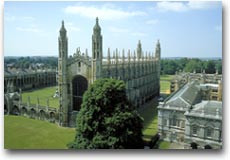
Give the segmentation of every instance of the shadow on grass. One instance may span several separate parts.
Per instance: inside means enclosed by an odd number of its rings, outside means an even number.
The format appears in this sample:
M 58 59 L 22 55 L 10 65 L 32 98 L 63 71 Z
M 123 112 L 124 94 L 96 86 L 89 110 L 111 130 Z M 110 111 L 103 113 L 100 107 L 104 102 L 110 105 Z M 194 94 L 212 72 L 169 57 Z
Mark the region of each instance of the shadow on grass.
M 144 106 L 143 105 L 143 109 L 139 111 L 140 115 L 144 118 L 143 129 L 143 138 L 146 140 L 151 140 L 151 139 L 157 132 L 158 125 L 157 118 L 158 118 L 157 111 L 157 107 L 158 103 L 156 101 L 152 101 L 150 102 Z

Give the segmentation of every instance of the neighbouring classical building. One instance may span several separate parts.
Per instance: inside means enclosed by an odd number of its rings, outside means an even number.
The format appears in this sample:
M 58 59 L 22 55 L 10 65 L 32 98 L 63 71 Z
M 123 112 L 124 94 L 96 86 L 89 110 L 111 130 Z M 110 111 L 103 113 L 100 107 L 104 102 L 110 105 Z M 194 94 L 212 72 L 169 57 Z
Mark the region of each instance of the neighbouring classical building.
M 166 141 L 172 142 L 176 142 L 182 144 L 187 149 L 194 149 L 199 148 L 210 149 L 208 148 L 218 149 L 222 147 L 222 140 L 221 136 L 222 128 L 222 93 L 221 94 L 221 99 L 216 98 L 216 94 L 217 96 L 220 91 L 222 92 L 222 82 L 220 82 L 217 86 L 213 84 L 202 84 L 197 80 L 193 80 L 195 81 L 190 81 L 184 85 L 170 96 L 163 102 L 160 103 L 158 107 L 158 131 L 162 139 Z M 215 90 L 214 94 L 212 90 Z
M 218 149 L 222 148 L 222 102 L 216 101 L 202 101 L 194 106 L 194 108 L 189 111 L 186 111 L 185 116 L 186 117 L 185 134 L 184 141 L 185 145 L 185 149 L 191 149 L 189 148 L 198 149 Z
M 91 83 L 92 84 L 95 80 L 102 78 L 112 78 L 124 80 L 127 88 L 127 95 L 129 99 L 137 108 L 147 101 L 159 95 L 159 91 L 160 87 L 159 83 L 160 73 L 160 67 L 161 49 L 159 40 L 156 45 L 155 53 L 143 53 L 142 46 L 140 40 L 137 45 L 137 49 L 132 52 L 130 50 L 125 53 L 123 49 L 120 53 L 117 49 L 113 52 L 108 49 L 106 59 L 103 55 L 103 38 L 101 32 L 101 28 L 99 25 L 98 18 L 96 18 L 96 23 L 93 29 L 92 42 L 92 57 L 88 57 L 88 52 L 86 49 L 85 53 L 81 53 L 79 47 L 72 56 L 68 56 L 68 44 L 67 31 L 64 25 L 64 20 L 62 23 L 58 40 L 59 44 L 58 67 L 58 82 L 60 97 L 59 122 L 61 126 L 75 126 L 75 121 L 77 113 L 80 109 L 83 94 Z

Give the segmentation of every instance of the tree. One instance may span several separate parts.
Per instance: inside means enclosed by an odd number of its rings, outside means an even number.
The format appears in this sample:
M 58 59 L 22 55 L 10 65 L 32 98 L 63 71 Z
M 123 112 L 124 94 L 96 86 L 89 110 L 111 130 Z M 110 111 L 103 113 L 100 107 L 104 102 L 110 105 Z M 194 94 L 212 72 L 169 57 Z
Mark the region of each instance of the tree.
M 209 74 L 212 74 L 216 72 L 215 64 L 213 60 L 208 60 L 210 61 L 207 61 L 204 63 L 205 67 L 205 72 Z
M 215 67 L 217 71 L 218 69 L 218 73 L 221 74 L 222 74 L 222 60 L 219 60 L 217 61 Z
M 175 61 L 176 60 L 169 60 L 165 59 L 167 60 L 161 60 L 161 70 L 162 74 L 168 74 L 172 75 L 175 74 L 176 70 L 177 72 L 178 67 Z
M 116 149 L 125 148 L 143 148 L 142 133 L 142 124 L 143 120 L 137 112 L 134 107 L 128 100 L 126 95 L 125 84 L 123 81 L 112 79 L 101 79 L 94 82 L 84 94 L 83 98 L 83 102 L 80 110 L 77 116 L 76 130 L 76 134 L 74 142 L 70 143 L 67 147 L 74 149 L 99 149 L 112 148 Z
M 184 70 L 187 72 L 191 72 L 196 71 L 198 73 L 202 72 L 203 65 L 201 60 L 199 59 L 193 59 L 189 60 L 189 61 L 186 65 Z

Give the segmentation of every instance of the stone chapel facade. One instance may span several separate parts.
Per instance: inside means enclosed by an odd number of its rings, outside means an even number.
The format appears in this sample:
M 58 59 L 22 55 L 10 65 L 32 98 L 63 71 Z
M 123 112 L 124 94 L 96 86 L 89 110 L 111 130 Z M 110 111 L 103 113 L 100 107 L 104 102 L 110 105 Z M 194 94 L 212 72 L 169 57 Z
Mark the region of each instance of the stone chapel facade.
M 148 53 L 144 54 L 140 40 L 138 43 L 137 49 L 132 52 L 129 49 L 125 58 L 125 52 L 123 49 L 121 55 L 117 48 L 114 52 L 112 57 L 110 49 L 108 49 L 106 58 L 103 57 L 103 38 L 101 32 L 101 28 L 99 25 L 98 18 L 96 18 L 96 23 L 93 29 L 92 42 L 92 57 L 88 57 L 88 52 L 86 49 L 85 53 L 81 53 L 79 48 L 72 56 L 68 56 L 68 44 L 67 31 L 64 25 L 64 20 L 62 23 L 58 40 L 59 44 L 58 73 L 58 82 L 60 98 L 59 119 L 59 124 L 62 126 L 67 126 L 74 127 L 77 113 L 80 109 L 80 106 L 82 102 L 82 97 L 88 86 L 98 79 L 103 78 L 111 78 L 123 80 L 126 84 L 128 98 L 135 106 L 139 107 L 149 100 L 159 95 L 160 83 L 160 67 L 161 49 L 159 40 L 156 45 L 155 53 Z

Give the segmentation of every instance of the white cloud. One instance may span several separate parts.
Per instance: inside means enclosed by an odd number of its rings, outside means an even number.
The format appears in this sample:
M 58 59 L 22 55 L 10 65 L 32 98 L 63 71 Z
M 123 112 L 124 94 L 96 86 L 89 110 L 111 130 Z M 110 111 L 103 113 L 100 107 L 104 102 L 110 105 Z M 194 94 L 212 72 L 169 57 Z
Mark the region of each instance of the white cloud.
M 192 1 L 188 2 L 188 7 L 191 9 L 207 9 L 214 8 L 219 4 L 221 4 L 219 2 L 211 1 Z
M 140 37 L 146 36 L 146 34 L 142 32 L 134 32 L 130 34 L 133 36 Z
M 125 33 L 129 32 L 129 30 L 124 28 L 110 27 L 109 30 L 114 33 Z
M 64 8 L 64 12 L 67 13 L 73 14 L 77 14 L 84 17 L 93 18 L 98 17 L 104 20 L 110 20 L 126 18 L 136 16 L 141 16 L 146 15 L 146 13 L 141 11 L 125 11 L 118 8 L 114 8 L 116 7 L 109 5 L 105 4 L 107 5 L 102 5 L 101 7 L 91 6 L 78 5 L 70 6 L 66 6 L 68 7 Z
M 157 24 L 159 21 L 157 19 L 154 19 L 146 21 L 146 24 L 151 25 Z
M 156 9 L 161 12 L 173 11 L 174 12 L 182 12 L 192 10 L 203 10 L 213 8 L 221 4 L 219 2 L 209 1 L 197 1 L 181 2 L 176 2 L 164 1 L 162 2 L 158 2 L 156 5 Z
M 21 20 L 26 21 L 31 21 L 35 19 L 34 17 L 28 16 L 19 16 L 5 15 L 4 18 L 5 21 L 13 22 L 14 21 L 23 21 Z
M 35 27 L 17 27 L 16 30 L 24 32 L 29 32 L 38 33 L 42 31 Z
M 25 16 L 23 17 L 22 18 L 22 19 L 31 21 L 34 20 L 34 17 L 29 16 Z
M 181 2 L 174 2 L 165 1 L 161 2 L 158 2 L 156 6 L 156 9 L 157 7 L 158 11 L 165 12 L 169 11 L 180 12 L 188 10 L 188 8 L 185 3 Z

